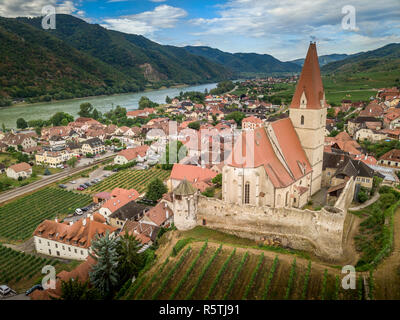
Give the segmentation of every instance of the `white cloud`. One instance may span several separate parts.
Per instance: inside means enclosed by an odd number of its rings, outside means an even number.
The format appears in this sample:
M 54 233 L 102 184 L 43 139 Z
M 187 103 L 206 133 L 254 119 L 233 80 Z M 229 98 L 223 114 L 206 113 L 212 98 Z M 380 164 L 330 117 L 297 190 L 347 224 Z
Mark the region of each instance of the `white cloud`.
M 55 7 L 57 13 L 70 14 L 77 13 L 78 15 L 82 15 L 85 13 L 81 10 L 78 10 L 73 1 L 43 0 L 35 0 L 31 1 L 19 0 L 0 0 L 0 16 L 7 17 L 13 17 L 30 16 L 28 17 L 42 16 L 42 8 L 46 6 L 51 5 Z
M 111 29 L 127 33 L 146 35 L 152 35 L 156 31 L 162 29 L 175 27 L 179 20 L 187 16 L 187 12 L 183 9 L 166 5 L 161 5 L 156 7 L 153 11 L 147 11 L 137 14 L 110 19 L 105 19 L 105 23 L 101 26 Z

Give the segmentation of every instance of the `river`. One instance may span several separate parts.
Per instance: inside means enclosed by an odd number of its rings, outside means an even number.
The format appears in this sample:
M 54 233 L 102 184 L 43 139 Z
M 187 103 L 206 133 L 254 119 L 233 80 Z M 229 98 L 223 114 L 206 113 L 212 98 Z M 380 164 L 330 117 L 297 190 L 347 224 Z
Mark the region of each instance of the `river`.
M 142 96 L 146 96 L 151 100 L 158 103 L 165 103 L 165 99 L 168 95 L 171 98 L 178 96 L 181 91 L 195 91 L 204 92 L 205 89 L 209 90 L 214 88 L 218 85 L 215 83 L 198 85 L 164 89 L 135 93 L 124 94 L 108 96 L 100 96 L 75 99 L 23 105 L 0 108 L 0 126 L 3 122 L 7 128 L 15 128 L 17 119 L 22 117 L 26 120 L 40 119 L 47 120 L 54 114 L 59 111 L 66 112 L 77 118 L 80 104 L 84 102 L 90 102 L 99 111 L 103 113 L 118 105 L 125 107 L 128 111 L 137 109 L 139 100 Z

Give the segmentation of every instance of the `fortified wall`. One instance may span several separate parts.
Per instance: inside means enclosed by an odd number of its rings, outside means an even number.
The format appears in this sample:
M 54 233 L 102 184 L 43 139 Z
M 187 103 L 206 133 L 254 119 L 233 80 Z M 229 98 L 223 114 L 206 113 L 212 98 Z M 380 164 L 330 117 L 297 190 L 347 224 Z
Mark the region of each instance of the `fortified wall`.
M 230 204 L 214 198 L 209 198 L 202 196 L 198 196 L 197 224 L 239 236 L 256 240 L 262 240 L 270 244 L 277 244 L 295 249 L 309 251 L 326 260 L 337 260 L 341 258 L 343 253 L 343 240 L 345 221 L 347 214 L 347 209 L 353 199 L 355 179 L 351 178 L 348 182 L 342 193 L 333 207 L 325 207 L 319 211 L 304 210 L 293 208 L 273 208 L 265 206 L 261 207 L 246 205 L 240 205 Z

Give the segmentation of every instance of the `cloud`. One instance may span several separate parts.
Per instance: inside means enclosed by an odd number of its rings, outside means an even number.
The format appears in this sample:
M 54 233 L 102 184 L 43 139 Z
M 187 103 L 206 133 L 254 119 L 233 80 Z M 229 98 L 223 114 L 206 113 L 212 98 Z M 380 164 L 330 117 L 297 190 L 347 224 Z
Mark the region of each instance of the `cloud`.
M 179 20 L 187 16 L 187 12 L 183 9 L 166 5 L 161 5 L 156 7 L 153 11 L 147 11 L 137 14 L 108 19 L 105 19 L 102 25 L 107 28 L 127 33 L 146 35 L 153 35 L 157 31 L 162 29 L 175 27 Z
M 67 14 L 71 14 L 75 13 L 79 15 L 83 15 L 84 11 L 78 9 L 75 5 L 73 1 L 44 0 L 35 0 L 31 1 L 19 0 L 0 0 L 0 16 L 13 18 L 15 17 L 30 16 L 28 17 L 43 16 L 42 9 L 44 7 L 50 5 L 55 7 L 57 13 Z

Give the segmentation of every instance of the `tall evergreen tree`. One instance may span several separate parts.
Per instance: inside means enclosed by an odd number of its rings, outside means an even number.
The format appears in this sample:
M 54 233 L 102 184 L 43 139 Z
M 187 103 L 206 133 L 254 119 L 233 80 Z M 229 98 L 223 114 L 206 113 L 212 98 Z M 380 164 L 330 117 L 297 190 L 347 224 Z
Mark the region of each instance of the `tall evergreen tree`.
M 92 251 L 94 252 L 89 254 L 98 262 L 92 267 L 92 270 L 89 274 L 91 282 L 104 298 L 108 298 L 112 296 L 113 291 L 118 282 L 118 275 L 117 271 L 118 265 L 118 255 L 117 250 L 118 242 L 116 238 L 111 238 L 108 231 L 107 231 L 106 235 L 101 237 L 98 234 L 92 244 Z

